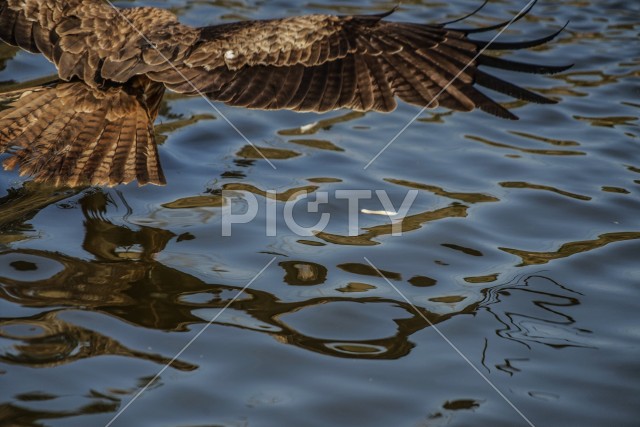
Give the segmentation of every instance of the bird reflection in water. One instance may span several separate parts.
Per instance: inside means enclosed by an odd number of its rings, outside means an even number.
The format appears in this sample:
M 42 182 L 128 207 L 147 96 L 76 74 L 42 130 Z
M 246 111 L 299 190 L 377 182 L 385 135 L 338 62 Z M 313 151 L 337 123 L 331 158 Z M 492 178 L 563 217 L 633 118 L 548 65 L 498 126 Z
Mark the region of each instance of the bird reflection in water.
M 114 340 L 111 346 L 103 344 L 110 339 L 103 336 L 89 340 L 82 338 L 96 333 L 59 320 L 60 307 L 105 313 L 129 323 L 147 328 L 183 332 L 188 331 L 191 324 L 203 324 L 203 318 L 197 313 L 203 309 L 218 309 L 226 306 L 232 296 L 238 293 L 242 287 L 215 283 L 208 283 L 193 275 L 167 266 L 156 260 L 156 255 L 163 251 L 169 242 L 180 237 L 167 230 L 146 226 L 133 229 L 127 225 L 115 224 L 106 219 L 109 207 L 126 201 L 101 190 L 88 190 L 77 200 L 84 217 L 85 235 L 82 246 L 94 259 L 87 260 L 49 251 L 28 249 L 10 250 L 0 253 L 0 298 L 22 307 L 57 308 L 28 318 L 2 320 L 14 330 L 18 324 L 31 325 L 39 329 L 44 322 L 51 325 L 35 337 L 4 336 L 17 342 L 11 353 L 1 356 L 19 362 L 40 359 L 33 351 L 59 354 L 55 361 L 41 361 L 38 366 L 66 363 L 100 354 L 123 354 L 160 362 L 166 359 L 130 350 L 125 351 Z M 246 328 L 270 334 L 278 341 L 332 356 L 380 359 L 396 359 L 407 355 L 413 346 L 408 337 L 429 325 L 403 301 L 382 298 L 320 297 L 285 303 L 271 293 L 249 288 L 243 297 L 232 303 L 228 309 L 244 313 L 253 320 L 245 324 L 226 323 L 230 326 Z M 399 307 L 408 314 L 395 320 L 396 330 L 392 336 L 363 340 L 342 341 L 308 336 L 287 325 L 284 320 L 287 314 L 334 302 L 354 302 L 372 305 L 383 304 Z M 293 286 L 322 284 L 326 279 L 327 268 L 319 264 L 303 261 L 281 262 L 287 284 Z M 59 343 L 51 340 L 51 350 L 40 348 L 53 336 L 57 336 L 63 329 L 76 341 L 100 348 L 81 352 L 57 350 Z M 456 314 L 439 315 L 422 309 L 423 314 L 435 324 Z M 32 202 L 35 213 L 45 207 L 42 203 Z M 40 200 L 43 192 L 34 191 L 31 196 Z M 473 304 L 463 311 L 473 311 Z M 58 203 L 59 199 L 54 197 L 51 203 Z M 254 323 L 268 327 L 253 327 Z M 26 204 L 24 193 L 21 201 Z M 39 343 L 33 348 L 30 343 Z M 19 228 L 14 221 L 12 227 Z M 33 212 L 25 218 L 34 216 Z
M 198 311 L 202 309 L 218 309 L 227 305 L 231 297 L 240 291 L 241 287 L 218 283 L 207 283 L 194 275 L 169 267 L 156 259 L 170 241 L 179 238 L 169 230 L 141 225 L 133 229 L 127 225 L 115 224 L 106 219 L 108 207 L 127 200 L 112 196 L 118 193 L 92 190 L 84 193 L 78 202 L 83 213 L 85 232 L 83 248 L 95 258 L 87 260 L 47 251 L 24 249 L 1 252 L 0 297 L 12 303 L 28 307 L 64 307 L 106 313 L 141 327 L 171 331 L 187 331 L 189 325 L 204 323 Z M 285 302 L 272 293 L 256 289 L 248 289 L 244 297 L 233 302 L 229 308 L 254 320 L 241 325 L 230 322 L 229 326 L 247 328 L 272 335 L 280 342 L 291 344 L 316 352 L 339 357 L 394 359 L 407 355 L 413 346 L 409 339 L 412 334 L 429 326 L 405 301 L 375 297 L 329 296 L 315 297 L 293 302 Z M 568 338 L 553 339 L 534 335 L 535 323 L 541 323 L 558 328 L 573 328 L 574 320 L 561 309 L 579 304 L 577 295 L 555 283 L 562 292 L 545 291 L 530 285 L 552 280 L 532 275 L 520 285 L 486 288 L 486 299 L 459 305 L 455 311 L 437 314 L 424 308 L 418 308 L 435 325 L 455 315 L 475 313 L 481 308 L 494 315 L 504 327 L 497 331 L 499 337 L 529 345 L 532 341 L 554 346 L 581 345 Z M 392 336 L 366 340 L 344 341 L 307 336 L 286 324 L 286 314 L 300 312 L 305 309 L 334 302 L 354 302 L 368 304 L 390 304 L 405 311 L 408 316 L 395 320 L 397 328 Z M 325 283 L 328 272 L 327 267 L 303 260 L 281 262 L 280 266 L 284 271 L 284 282 L 291 286 L 313 286 Z M 531 314 L 528 308 L 519 314 L 513 307 L 529 307 L 526 303 L 504 304 L 504 298 L 531 300 L 537 312 Z M 50 311 L 31 318 L 29 322 L 40 325 L 46 319 L 51 325 L 58 312 Z M 35 277 L 32 271 L 47 265 L 53 274 Z M 74 329 L 67 325 L 72 334 L 85 335 L 92 331 Z M 35 192 L 33 196 L 40 201 L 43 194 Z M 143 357 L 137 352 L 128 352 L 135 357 Z M 16 319 L 4 319 L 14 325 Z M 97 353 L 87 351 L 86 358 Z M 37 211 L 44 206 L 35 204 Z M 251 325 L 269 325 L 264 328 Z M 81 356 L 75 355 L 69 362 Z

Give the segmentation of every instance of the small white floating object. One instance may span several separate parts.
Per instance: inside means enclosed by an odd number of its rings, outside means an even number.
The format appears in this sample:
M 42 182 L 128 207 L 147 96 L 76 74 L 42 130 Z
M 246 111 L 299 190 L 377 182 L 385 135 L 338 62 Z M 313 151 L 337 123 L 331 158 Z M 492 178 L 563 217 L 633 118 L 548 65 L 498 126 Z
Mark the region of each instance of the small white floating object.
M 361 213 L 365 214 L 376 215 L 389 216 L 389 217 L 393 216 L 398 215 L 398 213 L 394 211 L 379 210 L 375 210 L 361 209 Z
M 311 130 L 315 127 L 317 126 L 317 122 L 316 122 L 301 126 L 300 129 L 301 132 L 307 132 Z
M 237 54 L 232 50 L 227 50 L 224 55 L 225 59 L 228 60 L 232 60 L 237 58 Z

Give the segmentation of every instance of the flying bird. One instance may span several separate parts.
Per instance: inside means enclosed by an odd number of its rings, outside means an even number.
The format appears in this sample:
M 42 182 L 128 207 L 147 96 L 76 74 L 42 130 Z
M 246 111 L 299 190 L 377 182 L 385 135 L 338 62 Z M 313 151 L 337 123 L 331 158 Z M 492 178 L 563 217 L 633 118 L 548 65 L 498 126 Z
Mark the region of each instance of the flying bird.
M 522 63 L 485 54 L 489 51 L 520 49 L 546 44 L 563 30 L 535 40 L 490 43 L 472 39 L 470 34 L 502 29 L 510 21 L 484 28 L 458 29 L 449 27 L 453 22 L 437 24 L 394 22 L 386 19 L 390 14 L 338 16 L 315 14 L 280 19 L 247 21 L 195 28 L 181 24 L 171 11 L 149 7 L 118 8 L 99 0 L 0 0 L 0 40 L 30 52 L 40 53 L 57 66 L 58 78 L 51 83 L 0 95 L 6 109 L 0 111 L 0 152 L 13 154 L 3 164 L 6 170 L 19 166 L 21 174 L 56 185 L 114 185 L 134 181 L 161 185 L 166 183 L 160 164 L 153 126 L 165 90 L 191 95 L 199 95 L 234 106 L 256 109 L 324 112 L 342 108 L 360 111 L 390 112 L 396 108 L 396 99 L 419 106 L 442 107 L 460 111 L 481 110 L 508 120 L 518 117 L 476 88 L 479 86 L 530 102 L 555 103 L 550 99 L 486 73 L 480 66 L 529 73 L 552 74 L 570 67 Z

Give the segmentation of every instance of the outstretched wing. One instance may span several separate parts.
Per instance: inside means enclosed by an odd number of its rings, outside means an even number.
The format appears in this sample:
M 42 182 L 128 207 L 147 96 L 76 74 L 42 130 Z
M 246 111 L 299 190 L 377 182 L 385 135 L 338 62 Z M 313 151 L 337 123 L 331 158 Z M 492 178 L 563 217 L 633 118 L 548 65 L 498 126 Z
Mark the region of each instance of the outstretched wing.
M 42 52 L 58 66 L 59 76 L 67 81 L 76 76 L 94 87 L 104 81 L 125 82 L 137 75 L 143 74 L 175 91 L 188 94 L 202 93 L 212 99 L 236 106 L 261 109 L 289 109 L 299 111 L 325 111 L 341 108 L 360 110 L 392 111 L 396 106 L 396 97 L 413 104 L 431 107 L 441 106 L 466 111 L 478 108 L 501 117 L 513 119 L 518 118 L 477 89 L 478 85 L 532 102 L 550 103 L 554 101 L 492 76 L 477 68 L 481 65 L 531 73 L 554 73 L 568 68 L 518 63 L 479 53 L 486 43 L 467 38 L 470 31 L 449 29 L 442 25 L 389 22 L 382 19 L 389 14 L 365 16 L 309 15 L 275 20 L 242 22 L 203 28 L 191 28 L 180 24 L 171 12 L 153 8 L 112 9 L 108 4 L 95 0 L 72 0 L 64 2 L 51 2 L 44 0 L 0 0 L 0 38 L 29 50 Z M 524 48 L 547 42 L 556 34 L 542 39 L 519 43 L 493 43 L 488 50 Z
M 396 97 L 413 104 L 432 107 L 442 106 L 456 110 L 468 111 L 477 108 L 501 117 L 512 119 L 518 118 L 477 89 L 478 85 L 518 98 L 539 103 L 550 103 L 554 101 L 490 75 L 477 68 L 481 65 L 531 73 L 555 73 L 569 68 L 520 63 L 477 53 L 487 44 L 467 37 L 469 31 L 448 29 L 441 25 L 389 22 L 382 19 L 389 14 L 366 16 L 345 16 L 311 15 L 267 21 L 252 21 L 201 28 L 199 40 L 181 61 L 175 63 L 173 68 L 148 73 L 151 79 L 161 81 L 173 91 L 192 94 L 199 92 L 230 105 L 261 109 L 289 109 L 299 111 L 325 111 L 342 108 L 364 111 L 370 110 L 391 111 L 396 107 Z M 490 45 L 487 50 L 523 48 L 545 43 L 558 33 L 542 39 L 519 43 L 498 43 Z

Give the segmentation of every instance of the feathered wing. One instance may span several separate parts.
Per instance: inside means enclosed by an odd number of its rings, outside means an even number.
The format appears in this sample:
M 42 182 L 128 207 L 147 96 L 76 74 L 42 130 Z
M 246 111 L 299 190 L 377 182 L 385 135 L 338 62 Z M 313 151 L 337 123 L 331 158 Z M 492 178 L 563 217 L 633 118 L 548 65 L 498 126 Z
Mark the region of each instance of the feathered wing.
M 499 25 L 483 29 L 455 30 L 441 25 L 389 22 L 382 19 L 390 14 L 362 16 L 309 15 L 272 20 L 248 21 L 194 29 L 180 24 L 170 11 L 153 8 L 132 8 L 116 10 L 104 2 L 93 0 L 72 0 L 61 2 L 38 0 L 0 0 L 0 38 L 29 50 L 41 52 L 56 64 L 62 79 L 80 78 L 94 87 L 103 80 L 125 83 L 141 73 L 175 91 L 188 94 L 202 93 L 213 99 L 237 106 L 262 109 L 285 109 L 320 112 L 340 108 L 359 110 L 392 111 L 396 105 L 395 97 L 416 105 L 467 111 L 478 108 L 498 116 L 512 119 L 516 117 L 475 87 L 480 86 L 531 102 L 550 103 L 554 101 L 490 75 L 477 68 L 481 65 L 529 73 L 555 73 L 567 68 L 515 62 L 478 53 L 487 43 L 469 39 L 468 33 L 497 29 Z M 519 43 L 492 43 L 487 50 L 518 49 L 542 44 L 553 37 Z
M 441 106 L 456 110 L 467 111 L 477 108 L 501 117 L 512 119 L 518 118 L 475 87 L 480 86 L 531 102 L 550 103 L 554 101 L 478 70 L 479 65 L 529 73 L 556 73 L 569 67 L 543 66 L 506 60 L 479 53 L 486 43 L 469 39 L 465 30 L 451 30 L 442 26 L 383 21 L 386 15 L 346 16 L 313 15 L 265 21 L 251 21 L 201 28 L 199 39 L 172 68 L 148 72 L 149 78 L 161 82 L 174 91 L 191 94 L 201 93 L 230 105 L 261 109 L 285 109 L 320 112 L 340 108 L 364 111 L 392 111 L 396 106 L 396 97 L 413 104 L 431 107 Z M 518 43 L 498 43 L 490 45 L 487 50 L 516 49 L 543 44 L 557 34 L 542 39 Z
M 518 98 L 543 104 L 554 101 L 484 72 L 480 66 L 530 73 L 553 73 L 569 68 L 520 63 L 480 53 L 481 49 L 493 50 L 526 48 L 550 41 L 558 32 L 545 38 L 517 43 L 491 43 L 469 39 L 468 34 L 497 29 L 500 25 L 483 29 L 457 30 L 441 25 L 390 22 L 383 20 L 388 14 L 365 16 L 309 15 L 276 20 L 250 21 L 194 29 L 180 24 L 172 12 L 151 7 L 116 9 L 101 0 L 0 0 L 0 39 L 31 52 L 40 52 L 55 64 L 63 82 L 2 97 L 12 100 L 8 109 L 0 112 L 0 152 L 11 151 L 16 154 L 4 164 L 8 167 L 19 165 L 22 173 L 35 175 L 36 179 L 72 185 L 82 182 L 111 185 L 136 179 L 141 183 L 164 183 L 153 135 L 153 124 L 164 87 L 186 94 L 203 94 L 212 99 L 247 108 L 322 112 L 342 108 L 364 111 L 392 111 L 396 106 L 396 98 L 419 106 L 432 107 L 442 106 L 463 111 L 479 108 L 497 116 L 512 119 L 517 117 L 476 88 L 480 86 Z
M 104 90 L 95 89 L 81 82 L 58 82 L 51 85 L 0 95 L 0 101 L 9 102 L 8 108 L 0 111 L 0 152 L 10 152 L 15 154 L 4 162 L 4 168 L 9 169 L 19 166 L 21 175 L 32 175 L 35 180 L 49 182 L 59 185 L 75 186 L 80 184 L 111 185 L 130 182 L 137 179 L 140 184 L 151 183 L 160 185 L 166 183 L 160 166 L 153 131 L 153 120 L 147 106 L 143 105 L 137 97 L 128 93 L 121 87 Z
M 180 24 L 174 14 L 167 10 L 146 7 L 122 9 L 117 10 L 101 0 L 68 0 L 62 1 L 40 0 L 0 0 L 0 39 L 34 53 L 41 53 L 56 65 L 60 78 L 67 81 L 77 77 L 95 88 L 105 80 L 124 84 L 134 77 L 153 70 L 160 71 L 170 67 L 167 61 L 179 61 L 197 40 L 200 31 Z

